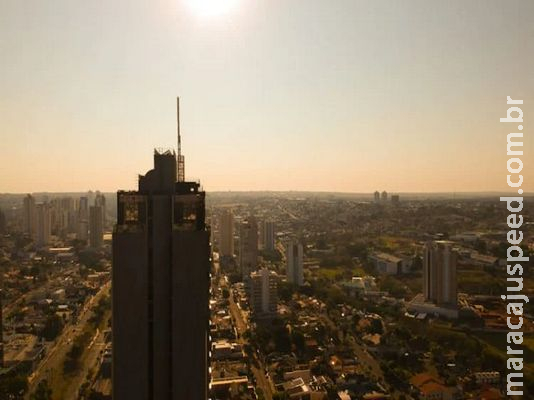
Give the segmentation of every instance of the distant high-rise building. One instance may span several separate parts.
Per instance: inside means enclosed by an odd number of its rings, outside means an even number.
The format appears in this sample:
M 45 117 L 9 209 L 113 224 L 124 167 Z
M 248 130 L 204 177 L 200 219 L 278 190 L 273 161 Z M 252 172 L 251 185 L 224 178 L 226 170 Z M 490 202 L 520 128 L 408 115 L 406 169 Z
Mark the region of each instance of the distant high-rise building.
M 77 240 L 87 241 L 88 239 L 89 223 L 88 219 L 89 219 L 89 205 L 88 197 L 80 197 L 78 207 L 77 230 Z
M 427 242 L 424 247 L 423 266 L 423 292 L 425 301 L 432 302 L 439 306 L 457 306 L 457 278 L 456 274 L 457 260 L 457 252 L 453 248 L 452 242 L 446 241 Z
M 90 247 L 95 248 L 100 248 L 103 244 L 103 218 L 102 216 L 103 212 L 103 208 L 100 206 L 91 206 L 89 214 L 89 243 Z
M 399 195 L 393 195 L 392 194 L 391 199 L 392 204 L 396 205 L 399 204 L 400 199 Z
M 79 200 L 78 212 L 79 216 L 79 220 L 88 220 L 89 205 L 89 201 L 88 197 L 84 196 L 81 196 Z
M 256 219 L 251 216 L 241 222 L 239 236 L 239 264 L 241 271 L 243 280 L 247 280 L 251 272 L 257 270 L 258 256 L 258 228 Z
M 286 252 L 286 269 L 287 281 L 294 284 L 299 286 L 303 285 L 303 248 L 302 244 L 295 240 L 293 240 L 287 243 Z
M 35 241 L 38 246 L 44 246 L 49 244 L 51 239 L 51 215 L 50 208 L 48 203 L 40 203 L 36 205 L 36 237 Z
M 76 213 L 75 200 L 73 197 L 65 197 L 60 200 L 61 214 L 61 219 L 62 219 L 61 223 L 63 230 L 67 233 L 77 233 L 77 222 L 78 218 Z
M 266 268 L 263 268 L 250 274 L 250 284 L 251 288 L 250 293 L 250 300 L 253 316 L 254 318 L 259 319 L 271 318 L 276 315 L 278 298 L 277 292 L 278 282 L 278 275 L 273 271 L 271 271 Z
M 375 191 L 374 194 L 374 200 L 377 204 L 380 200 L 380 193 L 379 191 Z
M 30 194 L 28 194 L 24 197 L 23 204 L 23 218 L 24 232 L 29 235 L 32 239 L 36 240 L 36 231 L 37 233 L 36 224 L 37 224 L 36 219 L 37 218 L 36 211 L 36 205 L 34 197 Z
M 76 238 L 81 241 L 83 241 L 87 242 L 89 239 L 89 222 L 86 220 L 80 220 L 82 221 L 78 221 L 77 226 Z
M 94 205 L 102 208 L 102 220 L 103 226 L 105 229 L 106 225 L 106 211 L 107 213 L 106 204 L 106 200 L 105 196 L 101 193 L 97 191 L 96 193 Z
M 261 242 L 264 250 L 269 251 L 273 251 L 275 248 L 275 225 L 273 221 L 267 220 L 263 222 L 262 227 Z
M 113 267 L 112 271 L 113 305 L 113 400 L 206 400 L 208 395 L 209 301 L 210 269 L 210 234 L 205 222 L 205 193 L 197 182 L 185 182 L 177 174 L 178 163 L 174 151 L 156 151 L 154 155 L 154 168 L 139 178 L 139 191 L 119 191 L 117 197 L 117 222 L 113 234 Z
M 231 209 L 226 209 L 221 212 L 219 223 L 219 251 L 221 257 L 230 258 L 234 257 L 234 220 L 233 213 Z
M 385 202 L 388 200 L 388 196 L 387 191 L 383 191 L 381 194 L 381 199 L 384 203 Z

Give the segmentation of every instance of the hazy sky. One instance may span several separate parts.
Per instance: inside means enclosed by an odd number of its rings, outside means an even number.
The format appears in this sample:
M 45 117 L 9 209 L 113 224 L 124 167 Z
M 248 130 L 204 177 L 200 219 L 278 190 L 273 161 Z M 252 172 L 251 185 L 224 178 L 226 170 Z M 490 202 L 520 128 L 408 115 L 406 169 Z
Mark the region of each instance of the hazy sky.
M 135 189 L 137 175 L 151 169 L 153 147 L 175 147 L 175 96 L 180 94 L 184 154 L 186 158 L 186 177 L 201 180 L 206 190 L 319 190 L 356 192 L 387 191 L 470 191 L 509 190 L 506 184 L 506 132 L 515 131 L 516 124 L 501 124 L 498 118 L 506 116 L 506 95 L 524 100 L 525 190 L 534 191 L 534 141 L 533 137 L 534 99 L 534 1 L 327 0 L 218 0 L 233 4 L 226 12 L 209 16 L 190 3 L 196 0 L 91 0 L 0 0 L 0 192 L 15 192 Z

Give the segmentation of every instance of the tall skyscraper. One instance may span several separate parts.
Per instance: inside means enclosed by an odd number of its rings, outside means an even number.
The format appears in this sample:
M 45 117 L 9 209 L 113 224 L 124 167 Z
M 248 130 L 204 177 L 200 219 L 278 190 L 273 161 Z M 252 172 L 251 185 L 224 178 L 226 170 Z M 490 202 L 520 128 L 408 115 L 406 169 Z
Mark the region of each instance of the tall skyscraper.
M 107 227 L 106 226 L 106 211 L 107 213 L 106 204 L 106 200 L 105 196 L 101 193 L 97 191 L 96 193 L 94 205 L 102 208 L 102 220 L 103 228 Z
M 230 258 L 234 257 L 234 220 L 233 213 L 231 209 L 226 209 L 221 212 L 219 223 L 219 249 L 221 257 Z
M 273 251 L 275 247 L 275 227 L 274 222 L 270 220 L 263 221 L 262 227 L 261 242 L 264 250 L 269 251 Z
M 103 244 L 103 207 L 95 205 L 90 207 L 89 218 L 89 243 L 90 247 L 95 248 L 100 248 Z
M 29 235 L 32 239 L 36 239 L 36 206 L 34 197 L 30 194 L 28 194 L 24 197 L 23 204 L 23 218 L 24 232 Z
M 248 280 L 251 272 L 257 270 L 258 256 L 258 228 L 256 219 L 254 217 L 250 216 L 240 224 L 239 243 L 239 266 L 241 270 L 243 280 Z
M 51 234 L 51 211 L 48 203 L 40 203 L 36 205 L 36 237 L 35 241 L 38 246 L 44 246 L 50 244 Z
M 271 271 L 266 268 L 263 268 L 250 274 L 250 282 L 251 290 L 250 290 L 252 314 L 255 319 L 267 319 L 276 315 L 278 298 L 277 292 L 278 282 L 278 275 L 273 271 Z
M 374 202 L 377 203 L 380 201 L 380 193 L 379 191 L 375 191 L 374 194 Z
M 209 231 L 205 223 L 205 193 L 197 182 L 179 181 L 177 174 L 178 163 L 174 152 L 154 151 L 154 168 L 139 178 L 138 191 L 119 191 L 117 197 L 117 222 L 113 234 L 113 400 L 164 400 L 207 399 L 208 385 L 208 368 L 210 256 Z
M 78 210 L 77 233 L 77 240 L 87 241 L 88 239 L 89 221 L 88 223 L 89 214 L 88 197 L 80 197 L 79 202 Z
M 87 220 L 88 218 L 89 201 L 88 197 L 84 196 L 81 196 L 79 200 L 78 212 L 80 221 L 81 220 Z
M 381 194 L 381 198 L 382 202 L 387 202 L 388 198 L 388 194 L 387 191 L 383 191 Z
M 287 281 L 294 284 L 299 286 L 303 285 L 303 245 L 295 240 L 293 240 L 287 243 L 286 252 L 286 267 Z
M 457 307 L 457 279 L 456 275 L 457 253 L 453 248 L 452 242 L 446 241 L 427 242 L 424 247 L 423 268 L 423 292 L 425 300 L 434 303 L 439 306 Z

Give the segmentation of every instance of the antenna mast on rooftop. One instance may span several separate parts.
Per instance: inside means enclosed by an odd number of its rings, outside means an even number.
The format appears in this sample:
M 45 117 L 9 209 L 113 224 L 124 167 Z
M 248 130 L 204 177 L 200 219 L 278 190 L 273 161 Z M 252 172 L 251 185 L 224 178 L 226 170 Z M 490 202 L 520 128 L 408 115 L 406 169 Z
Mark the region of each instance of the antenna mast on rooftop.
M 185 182 L 185 162 L 184 157 L 181 153 L 181 145 L 180 122 L 180 112 L 179 97 L 177 97 L 177 182 Z

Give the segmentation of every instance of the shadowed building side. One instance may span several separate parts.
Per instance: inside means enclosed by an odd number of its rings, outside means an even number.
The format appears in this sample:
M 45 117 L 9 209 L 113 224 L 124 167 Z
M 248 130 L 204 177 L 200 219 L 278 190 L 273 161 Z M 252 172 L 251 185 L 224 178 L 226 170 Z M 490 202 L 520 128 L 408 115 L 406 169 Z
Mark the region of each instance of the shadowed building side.
M 198 183 L 177 181 L 177 166 L 175 153 L 155 151 L 154 169 L 139 178 L 139 190 L 135 192 L 118 192 L 118 219 L 113 238 L 113 399 L 121 400 L 207 399 L 208 385 L 208 354 L 210 259 L 209 232 L 205 223 L 205 194 Z

